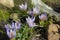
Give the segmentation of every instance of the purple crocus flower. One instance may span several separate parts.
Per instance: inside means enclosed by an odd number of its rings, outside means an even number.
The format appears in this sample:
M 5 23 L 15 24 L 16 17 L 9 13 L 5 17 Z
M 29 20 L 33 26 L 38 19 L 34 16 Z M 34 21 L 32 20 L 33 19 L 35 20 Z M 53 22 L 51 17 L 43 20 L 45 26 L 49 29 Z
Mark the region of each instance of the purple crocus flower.
M 20 27 L 21 23 L 17 22 L 16 23 L 12 22 L 11 26 L 10 24 L 5 25 L 6 31 L 9 38 L 14 38 L 16 35 L 16 30 L 19 29 L 20 29 Z
M 39 14 L 40 10 L 38 7 L 33 7 L 33 13 L 35 14 Z
M 21 23 L 17 22 L 14 23 L 13 21 L 11 25 L 13 27 L 11 28 L 20 29 Z
M 12 25 L 7 24 L 6 26 L 5 24 L 6 31 L 9 38 L 14 38 L 16 35 L 16 30 L 15 29 L 10 26 Z
M 35 16 L 34 18 L 30 18 L 29 15 L 27 19 L 26 17 L 26 22 L 28 23 L 29 27 L 31 27 L 38 26 L 34 23 L 35 19 Z
M 6 31 L 9 38 L 15 38 L 16 36 L 16 30 L 14 29 L 7 29 Z
M 16 29 L 20 29 L 21 23 L 17 22 L 16 21 L 15 26 Z
M 20 9 L 22 10 L 26 10 L 27 8 L 27 3 L 19 5 Z
M 41 14 L 41 16 L 39 16 L 39 19 L 44 20 L 44 21 L 47 20 L 47 14 Z

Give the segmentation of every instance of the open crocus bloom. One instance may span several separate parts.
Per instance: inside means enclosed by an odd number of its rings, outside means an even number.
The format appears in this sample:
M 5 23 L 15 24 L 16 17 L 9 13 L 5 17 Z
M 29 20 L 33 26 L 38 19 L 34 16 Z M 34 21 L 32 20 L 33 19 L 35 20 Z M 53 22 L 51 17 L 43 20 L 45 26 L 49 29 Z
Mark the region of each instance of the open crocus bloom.
M 33 13 L 35 14 L 39 14 L 40 10 L 38 7 L 33 7 Z
M 16 36 L 16 30 L 14 29 L 7 29 L 6 31 L 9 38 L 15 38 Z
M 17 22 L 14 23 L 13 21 L 11 25 L 13 27 L 11 28 L 20 29 L 21 23 Z
M 29 27 L 31 27 L 38 26 L 34 23 L 35 19 L 35 16 L 34 18 L 30 18 L 29 15 L 27 19 L 26 17 L 26 22 L 28 23 Z
M 7 25 L 9 24 L 5 25 L 6 31 L 9 38 L 13 38 L 16 37 L 16 29 L 12 28 L 11 29 L 11 25 Z
M 27 3 L 19 5 L 20 9 L 22 10 L 26 10 L 27 8 Z
M 47 14 L 41 14 L 43 15 L 39 16 L 39 19 L 44 20 L 44 21 L 47 20 Z

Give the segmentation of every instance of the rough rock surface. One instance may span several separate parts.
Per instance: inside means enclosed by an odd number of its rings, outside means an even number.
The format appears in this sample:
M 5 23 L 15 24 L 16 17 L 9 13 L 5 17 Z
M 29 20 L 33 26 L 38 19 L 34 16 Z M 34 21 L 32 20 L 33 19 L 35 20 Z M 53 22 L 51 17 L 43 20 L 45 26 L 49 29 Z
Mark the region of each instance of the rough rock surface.
M 48 30 L 48 40 L 59 40 L 59 31 L 58 28 L 59 30 L 59 25 L 57 24 L 50 24 Z
M 55 11 L 60 12 L 60 1 L 58 0 L 43 0 L 46 4 L 53 8 Z
M 14 7 L 14 1 L 12 0 L 0 0 L 0 4 L 1 4 L 9 8 Z

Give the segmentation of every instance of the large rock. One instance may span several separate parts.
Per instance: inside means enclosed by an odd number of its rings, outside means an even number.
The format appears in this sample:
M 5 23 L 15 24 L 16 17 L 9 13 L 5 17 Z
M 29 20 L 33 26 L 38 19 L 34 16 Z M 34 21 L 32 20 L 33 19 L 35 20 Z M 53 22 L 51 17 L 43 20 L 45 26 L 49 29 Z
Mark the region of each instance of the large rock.
M 12 0 L 0 0 L 0 4 L 2 4 L 2 5 L 7 7 L 10 8 L 14 7 L 14 1 Z
M 52 7 L 55 11 L 60 12 L 60 1 L 58 0 L 43 0 L 46 4 Z
M 59 31 L 58 28 L 59 30 L 59 25 L 57 24 L 50 24 L 48 28 L 48 40 L 59 40 Z

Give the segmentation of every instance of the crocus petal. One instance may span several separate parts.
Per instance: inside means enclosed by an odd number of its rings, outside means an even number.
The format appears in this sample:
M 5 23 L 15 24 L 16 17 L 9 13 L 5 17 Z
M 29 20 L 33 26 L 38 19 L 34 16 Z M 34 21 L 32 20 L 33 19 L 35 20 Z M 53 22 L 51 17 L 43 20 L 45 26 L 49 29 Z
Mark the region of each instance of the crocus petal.
M 28 19 L 32 19 L 29 17 L 28 15 Z
M 8 24 L 6 25 L 5 26 L 6 30 L 7 29 L 11 28 L 11 26 L 12 25 Z
M 17 24 L 17 28 L 20 29 L 21 23 L 18 22 Z
M 31 20 L 34 21 L 35 21 L 35 17 Z
M 21 8 L 21 9 L 25 6 L 23 4 L 18 6 Z
M 18 6 L 21 8 L 19 9 L 23 10 L 24 9 L 24 5 L 23 4 Z
M 9 38 L 10 36 L 9 37 L 10 34 L 10 30 L 8 28 L 6 31 Z
M 15 24 L 16 23 L 12 22 L 11 27 L 14 28 L 15 28 Z
M 28 21 L 27 17 L 26 20 L 27 21 Z
M 5 26 L 6 30 L 8 27 L 6 24 Z

